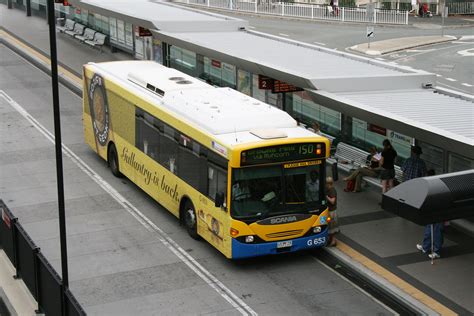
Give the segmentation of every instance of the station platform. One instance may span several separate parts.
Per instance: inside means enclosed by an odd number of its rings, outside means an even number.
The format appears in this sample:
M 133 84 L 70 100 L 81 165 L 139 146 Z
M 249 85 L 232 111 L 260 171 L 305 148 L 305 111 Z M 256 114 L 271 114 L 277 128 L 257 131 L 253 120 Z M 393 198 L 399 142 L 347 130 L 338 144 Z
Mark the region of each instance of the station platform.
M 423 228 L 386 212 L 380 208 L 381 192 L 367 186 L 362 193 L 347 193 L 343 191 L 344 185 L 343 181 L 338 181 L 336 187 L 338 194 L 338 211 L 341 227 L 340 242 L 337 247 L 328 250 L 352 261 L 355 268 L 369 272 L 384 281 L 390 289 L 397 288 L 408 297 L 428 306 L 438 314 L 473 314 L 474 308 L 473 291 L 474 238 L 450 227 L 446 229 L 444 247 L 440 258 L 431 265 L 428 257 L 418 252 L 415 245 L 421 241 L 423 234 Z M 47 25 L 44 19 L 35 17 L 26 17 L 24 12 L 19 10 L 8 10 L 5 5 L 0 5 L 1 24 L 0 29 L 0 38 L 7 39 L 31 55 L 36 54 L 47 58 L 49 47 Z M 58 57 L 64 71 L 70 72 L 72 76 L 76 76 L 76 81 L 80 81 L 81 68 L 84 63 L 130 59 L 132 57 L 124 53 L 113 53 L 106 47 L 102 53 L 85 46 L 67 36 L 58 34 Z

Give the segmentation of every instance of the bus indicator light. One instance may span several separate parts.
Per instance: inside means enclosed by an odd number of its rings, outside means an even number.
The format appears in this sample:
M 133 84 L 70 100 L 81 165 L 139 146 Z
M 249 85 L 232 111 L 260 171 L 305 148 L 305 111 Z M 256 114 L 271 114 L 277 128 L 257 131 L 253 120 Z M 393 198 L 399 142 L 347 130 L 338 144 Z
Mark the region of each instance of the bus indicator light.
M 239 235 L 239 231 L 237 229 L 231 228 L 230 229 L 230 235 L 233 237 L 235 237 Z
M 317 155 L 321 155 L 322 151 L 319 147 L 317 150 L 316 148 L 316 153 Z

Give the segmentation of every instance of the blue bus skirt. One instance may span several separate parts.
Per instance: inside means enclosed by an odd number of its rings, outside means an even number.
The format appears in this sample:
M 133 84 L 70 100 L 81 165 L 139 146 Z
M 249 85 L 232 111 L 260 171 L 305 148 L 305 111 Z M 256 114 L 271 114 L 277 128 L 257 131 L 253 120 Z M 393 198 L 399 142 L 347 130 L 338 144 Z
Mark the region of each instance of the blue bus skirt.
M 242 243 L 232 237 L 232 259 L 238 259 L 245 258 L 268 255 L 283 253 L 294 252 L 302 250 L 322 247 L 326 245 L 328 238 L 328 228 L 325 228 L 321 233 L 293 239 L 285 240 L 283 241 L 292 241 L 292 246 L 287 248 L 279 249 L 277 246 L 278 242 L 270 242 L 251 244 L 253 243 Z

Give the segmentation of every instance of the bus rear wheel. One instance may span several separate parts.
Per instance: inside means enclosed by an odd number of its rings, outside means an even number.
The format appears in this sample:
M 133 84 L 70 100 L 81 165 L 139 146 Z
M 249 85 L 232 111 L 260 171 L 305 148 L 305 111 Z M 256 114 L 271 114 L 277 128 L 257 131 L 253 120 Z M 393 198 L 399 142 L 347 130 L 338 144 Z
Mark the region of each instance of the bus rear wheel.
M 186 227 L 186 229 L 189 235 L 194 239 L 199 239 L 199 236 L 197 232 L 197 220 L 196 213 L 192 204 L 190 201 L 187 201 L 184 206 L 183 214 L 184 216 L 184 223 Z
M 116 148 L 114 144 L 110 144 L 109 148 L 108 149 L 108 157 L 107 155 L 108 160 L 108 164 L 114 176 L 118 177 L 122 177 L 122 175 L 119 170 L 119 165 Z

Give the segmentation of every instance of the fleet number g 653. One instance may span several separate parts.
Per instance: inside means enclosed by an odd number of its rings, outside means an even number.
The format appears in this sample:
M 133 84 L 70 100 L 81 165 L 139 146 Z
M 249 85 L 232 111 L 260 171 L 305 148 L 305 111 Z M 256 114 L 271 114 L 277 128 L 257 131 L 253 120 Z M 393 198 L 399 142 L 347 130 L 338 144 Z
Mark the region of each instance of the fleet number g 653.
M 317 238 L 308 240 L 307 243 L 308 246 L 316 246 L 325 244 L 326 240 L 326 237 L 319 237 Z

